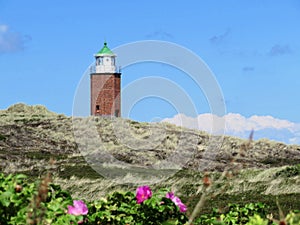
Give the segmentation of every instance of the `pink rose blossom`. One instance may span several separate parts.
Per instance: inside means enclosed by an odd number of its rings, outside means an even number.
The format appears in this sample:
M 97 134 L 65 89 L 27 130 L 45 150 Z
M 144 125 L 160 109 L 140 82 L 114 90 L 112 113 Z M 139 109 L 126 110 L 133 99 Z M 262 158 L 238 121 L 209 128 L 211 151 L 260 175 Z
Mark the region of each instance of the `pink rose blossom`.
M 136 195 L 137 203 L 140 204 L 144 201 L 146 200 L 152 196 L 152 192 L 150 188 L 148 187 L 150 186 L 141 186 L 137 188 Z
M 169 192 L 166 194 L 166 198 L 173 199 L 175 196 L 173 192 Z
M 179 197 L 178 199 L 177 195 L 176 197 L 173 192 L 170 192 L 166 194 L 166 198 L 168 198 L 172 200 L 175 204 L 176 205 L 179 207 L 181 213 L 182 212 L 186 212 L 187 210 L 186 204 L 185 206 L 181 201 Z
M 81 200 L 74 200 L 73 203 L 74 206 L 72 206 L 68 205 L 68 214 L 75 215 L 75 216 L 80 215 L 86 215 L 88 213 L 88 209 L 85 203 Z

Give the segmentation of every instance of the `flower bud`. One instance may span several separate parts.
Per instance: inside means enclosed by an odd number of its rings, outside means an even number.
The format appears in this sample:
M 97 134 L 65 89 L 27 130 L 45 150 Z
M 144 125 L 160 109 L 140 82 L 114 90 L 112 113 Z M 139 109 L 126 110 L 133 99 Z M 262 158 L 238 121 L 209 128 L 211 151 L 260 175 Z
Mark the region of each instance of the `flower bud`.
M 16 185 L 15 187 L 15 191 L 16 193 L 20 193 L 22 191 L 23 187 L 20 185 Z

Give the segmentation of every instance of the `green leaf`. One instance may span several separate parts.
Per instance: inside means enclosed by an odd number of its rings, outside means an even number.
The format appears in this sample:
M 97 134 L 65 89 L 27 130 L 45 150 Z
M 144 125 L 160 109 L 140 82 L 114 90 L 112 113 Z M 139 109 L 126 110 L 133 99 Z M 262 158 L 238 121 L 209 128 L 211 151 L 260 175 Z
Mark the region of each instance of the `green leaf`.
M 15 177 L 16 180 L 22 180 L 27 178 L 27 176 L 23 174 L 17 174 Z
M 1 204 L 5 207 L 8 207 L 10 204 L 10 199 L 13 194 L 13 193 L 9 191 L 5 191 L 7 192 L 2 193 L 0 199 Z

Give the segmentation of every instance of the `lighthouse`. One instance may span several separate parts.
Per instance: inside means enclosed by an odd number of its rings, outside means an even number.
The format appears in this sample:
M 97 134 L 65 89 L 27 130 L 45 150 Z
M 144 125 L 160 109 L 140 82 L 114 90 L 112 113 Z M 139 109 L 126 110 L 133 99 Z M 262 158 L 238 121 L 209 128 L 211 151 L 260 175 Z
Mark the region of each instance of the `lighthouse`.
M 91 97 L 90 102 L 91 106 L 90 111 L 92 116 L 111 116 L 120 117 L 121 113 L 120 98 L 120 88 L 121 80 L 120 82 L 121 74 L 118 70 L 116 64 L 116 56 L 108 47 L 106 42 L 104 42 L 104 46 L 99 52 L 94 55 L 96 60 L 95 65 L 91 72 L 90 77 L 90 89 Z

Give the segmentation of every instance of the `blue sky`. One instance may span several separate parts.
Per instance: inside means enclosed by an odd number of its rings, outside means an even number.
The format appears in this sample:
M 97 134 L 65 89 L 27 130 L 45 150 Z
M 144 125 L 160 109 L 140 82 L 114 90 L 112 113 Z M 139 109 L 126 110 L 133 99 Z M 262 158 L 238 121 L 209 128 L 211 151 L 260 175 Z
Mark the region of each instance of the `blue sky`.
M 191 50 L 205 62 L 213 72 L 223 92 L 227 113 L 238 114 L 246 118 L 253 116 L 270 116 L 275 119 L 286 120 L 296 124 L 300 123 L 299 111 L 300 63 L 300 4 L 299 0 L 275 1 L 168 1 L 101 1 L 97 0 L 83 1 L 34 1 L 0 0 L 0 92 L 1 96 L 0 109 L 4 109 L 17 102 L 24 102 L 28 104 L 41 104 L 56 112 L 71 115 L 73 100 L 77 86 L 87 67 L 94 61 L 93 54 L 101 48 L 106 39 L 110 48 L 114 48 L 132 42 L 146 40 L 159 40 L 172 42 Z M 204 96 L 177 71 L 167 66 L 146 63 L 134 66 L 123 69 L 122 88 L 139 78 L 152 75 L 172 78 L 188 92 L 195 103 L 199 114 L 208 113 L 209 108 Z M 130 116 L 132 119 L 149 121 L 155 118 L 171 118 L 178 114 L 170 104 L 160 99 L 146 98 L 133 108 Z

